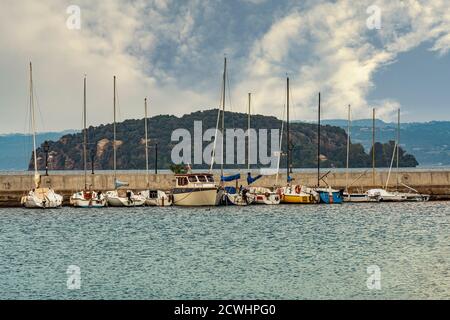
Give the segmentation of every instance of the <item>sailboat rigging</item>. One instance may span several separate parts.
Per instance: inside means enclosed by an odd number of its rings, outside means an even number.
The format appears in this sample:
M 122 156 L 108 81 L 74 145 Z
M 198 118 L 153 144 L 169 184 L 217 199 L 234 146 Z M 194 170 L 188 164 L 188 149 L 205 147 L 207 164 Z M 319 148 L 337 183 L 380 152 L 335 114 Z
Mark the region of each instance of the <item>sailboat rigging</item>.
M 34 179 L 33 177 L 34 184 L 34 188 L 25 196 L 21 197 L 21 203 L 24 207 L 29 208 L 54 208 L 62 206 L 63 197 L 55 192 L 52 188 L 45 188 L 41 187 L 41 182 L 40 175 L 38 171 L 37 160 L 36 129 L 35 113 L 34 96 L 34 92 L 32 70 L 32 64 L 30 61 L 29 68 L 29 82 L 30 88 L 29 95 L 30 93 L 29 99 L 33 136 L 32 135 L 33 143 L 33 147 Z
M 278 188 L 277 192 L 280 196 L 281 202 L 284 203 L 305 203 L 303 204 L 318 203 L 318 194 L 313 189 L 306 186 L 296 184 L 298 185 L 291 184 L 292 180 L 290 175 L 291 163 L 291 159 L 290 124 L 289 114 L 290 104 L 290 80 L 288 76 L 286 79 L 286 147 L 286 186 Z
M 140 193 L 145 199 L 145 205 L 150 206 L 171 206 L 172 202 L 171 197 L 162 190 L 155 190 L 149 189 L 150 185 L 149 176 L 149 163 L 148 140 L 148 118 L 147 97 L 144 100 L 144 124 L 145 136 L 144 134 L 145 142 L 145 150 L 146 172 L 146 189 Z
M 328 172 L 323 176 L 320 175 L 321 150 L 321 131 L 320 133 L 321 125 L 321 94 L 319 91 L 318 98 L 318 125 L 317 130 L 318 134 L 317 139 L 317 186 L 316 191 L 319 195 L 319 202 L 322 203 L 331 204 L 338 203 L 342 203 L 343 199 L 342 198 L 342 192 L 338 190 L 333 189 L 329 186 L 324 187 L 320 187 L 320 181 L 326 177 L 330 172 Z
M 93 191 L 88 184 L 87 179 L 87 117 L 86 88 L 86 76 L 84 76 L 83 83 L 83 158 L 84 180 L 84 188 L 80 191 L 73 194 L 70 199 L 70 204 L 76 207 L 81 207 L 85 208 L 92 207 L 103 207 L 107 204 L 105 196 L 101 191 Z
M 120 187 L 129 185 L 128 183 L 117 180 L 117 151 L 116 128 L 116 75 L 113 78 L 113 90 L 114 94 L 113 101 L 113 111 L 114 115 L 113 132 L 113 158 L 114 180 L 114 185 L 115 189 L 111 191 L 107 191 L 106 194 L 107 201 L 110 206 L 120 207 L 124 206 L 126 207 L 143 206 L 145 202 L 145 198 L 141 194 L 136 194 L 131 190 L 127 190 L 119 189 Z

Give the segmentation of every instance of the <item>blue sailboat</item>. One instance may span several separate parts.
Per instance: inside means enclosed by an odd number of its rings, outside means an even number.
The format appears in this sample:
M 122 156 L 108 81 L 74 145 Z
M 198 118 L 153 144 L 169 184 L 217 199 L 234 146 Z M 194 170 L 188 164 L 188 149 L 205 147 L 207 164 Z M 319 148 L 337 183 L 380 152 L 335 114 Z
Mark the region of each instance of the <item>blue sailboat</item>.
M 327 185 L 325 188 L 320 186 L 320 181 L 331 172 L 326 173 L 324 176 L 320 177 L 320 161 L 321 153 L 320 149 L 321 145 L 320 124 L 321 116 L 321 95 L 319 91 L 318 102 L 318 143 L 317 166 L 317 187 L 315 190 L 319 195 L 319 203 L 334 204 L 336 203 L 339 204 L 343 202 L 343 191 L 338 190 L 334 189 Z
M 329 187 L 330 188 L 317 188 L 316 191 L 319 195 L 319 203 L 333 204 L 335 203 L 339 204 L 343 202 L 343 194 L 341 191 L 333 189 Z

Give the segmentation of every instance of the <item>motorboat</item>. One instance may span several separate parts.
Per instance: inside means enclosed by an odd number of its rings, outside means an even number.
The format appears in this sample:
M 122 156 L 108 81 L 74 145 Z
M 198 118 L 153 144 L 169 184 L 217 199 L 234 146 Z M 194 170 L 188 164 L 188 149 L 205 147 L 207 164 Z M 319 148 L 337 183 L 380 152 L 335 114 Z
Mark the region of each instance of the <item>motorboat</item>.
M 209 173 L 189 173 L 185 174 L 175 174 L 175 186 L 172 191 L 173 199 L 173 204 L 179 206 L 213 206 L 217 205 L 218 199 L 218 188 L 215 183 L 213 175 Z

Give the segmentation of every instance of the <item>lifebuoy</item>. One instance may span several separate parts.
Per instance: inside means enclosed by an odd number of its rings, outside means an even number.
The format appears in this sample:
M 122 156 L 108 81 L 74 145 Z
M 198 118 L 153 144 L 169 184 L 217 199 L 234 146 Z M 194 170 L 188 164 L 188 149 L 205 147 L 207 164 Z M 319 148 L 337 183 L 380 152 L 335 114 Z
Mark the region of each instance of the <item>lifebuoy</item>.
M 299 185 L 296 185 L 295 190 L 295 191 L 298 195 L 299 193 L 300 195 L 301 189 Z

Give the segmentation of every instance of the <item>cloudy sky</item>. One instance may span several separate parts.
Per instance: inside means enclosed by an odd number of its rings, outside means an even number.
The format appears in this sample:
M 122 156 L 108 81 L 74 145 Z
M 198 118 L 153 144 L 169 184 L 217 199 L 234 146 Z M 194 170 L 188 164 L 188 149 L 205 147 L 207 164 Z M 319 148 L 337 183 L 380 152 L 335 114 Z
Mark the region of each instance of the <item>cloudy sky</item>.
M 117 74 L 120 118 L 143 118 L 143 98 L 149 97 L 151 114 L 182 114 L 218 106 L 224 55 L 228 56 L 230 95 L 228 109 L 245 112 L 247 92 L 253 92 L 254 112 L 281 117 L 285 96 L 285 76 L 290 74 L 292 90 L 292 116 L 299 120 L 312 120 L 316 118 L 317 92 L 322 91 L 324 118 L 346 118 L 346 105 L 352 104 L 354 118 L 368 118 L 375 106 L 381 119 L 392 120 L 396 109 L 401 106 L 404 121 L 450 120 L 450 0 L 412 1 L 354 1 L 230 0 L 224 1 L 176 0 L 109 0 L 99 1 L 77 0 L 1 0 L 0 5 L 0 127 L 0 133 L 15 132 L 29 132 L 28 89 L 28 61 L 33 61 L 35 88 L 38 104 L 38 125 L 40 132 L 77 128 L 81 127 L 82 85 L 83 74 L 88 74 L 88 119 L 91 124 L 112 122 L 112 77 Z M 66 21 L 72 17 L 66 11 L 71 4 L 81 8 L 81 29 L 69 29 Z M 381 10 L 381 29 L 369 28 L 374 26 L 373 4 Z

